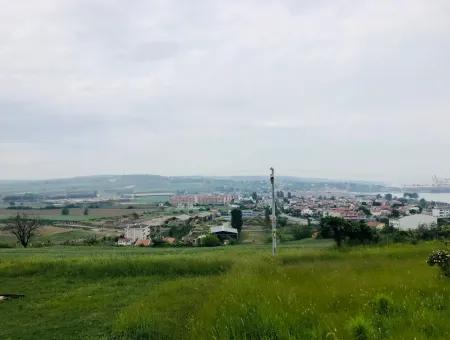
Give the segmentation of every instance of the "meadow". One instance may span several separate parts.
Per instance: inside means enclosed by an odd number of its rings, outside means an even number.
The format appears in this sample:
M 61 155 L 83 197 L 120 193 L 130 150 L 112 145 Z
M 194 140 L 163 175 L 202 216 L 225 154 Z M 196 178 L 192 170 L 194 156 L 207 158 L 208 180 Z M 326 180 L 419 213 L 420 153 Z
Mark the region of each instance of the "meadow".
M 32 216 L 38 217 L 43 220 L 70 221 L 87 221 L 93 219 L 112 217 L 119 217 L 125 215 L 130 215 L 134 213 L 142 214 L 148 210 L 145 209 L 129 209 L 123 208 L 91 208 L 88 215 L 84 215 L 84 208 L 70 208 L 68 215 L 61 215 L 61 209 L 32 209 L 28 210 L 8 209 L 0 209 L 0 218 L 7 219 L 23 213 Z
M 429 267 L 425 261 L 431 250 L 441 247 L 439 243 L 430 242 L 414 245 L 404 244 L 336 249 L 330 240 L 304 240 L 282 244 L 276 257 L 272 258 L 269 245 L 245 245 L 211 248 L 162 248 L 64 247 L 0 249 L 0 293 L 22 293 L 24 298 L 0 302 L 0 339 L 39 339 L 54 338 L 81 339 L 97 338 L 114 339 L 445 339 L 450 338 L 450 281 L 440 276 L 437 268 Z

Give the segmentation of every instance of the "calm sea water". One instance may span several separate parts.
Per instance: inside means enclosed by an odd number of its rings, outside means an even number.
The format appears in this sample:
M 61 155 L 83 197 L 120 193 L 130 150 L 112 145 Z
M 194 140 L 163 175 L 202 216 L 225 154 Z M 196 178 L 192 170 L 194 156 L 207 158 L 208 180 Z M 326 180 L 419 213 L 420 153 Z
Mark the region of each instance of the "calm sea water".
M 449 203 L 450 205 L 450 193 L 419 193 L 419 198 L 423 198 L 428 201 L 432 201 Z

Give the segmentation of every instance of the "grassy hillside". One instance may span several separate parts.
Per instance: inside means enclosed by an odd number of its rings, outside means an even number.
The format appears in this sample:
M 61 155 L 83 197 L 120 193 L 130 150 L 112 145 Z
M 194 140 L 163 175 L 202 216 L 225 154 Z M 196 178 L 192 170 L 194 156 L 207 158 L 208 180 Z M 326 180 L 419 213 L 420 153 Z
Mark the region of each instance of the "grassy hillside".
M 270 246 L 260 245 L 209 248 L 166 249 L 80 247 L 25 249 L 0 249 L 0 292 L 24 293 L 26 298 L 0 303 L 0 338 L 85 338 L 218 339 L 399 339 L 450 339 L 450 282 L 439 277 L 437 269 L 426 265 L 425 260 L 428 254 L 440 245 L 429 243 L 335 250 L 328 242 L 307 240 L 283 245 L 277 258 L 270 257 Z

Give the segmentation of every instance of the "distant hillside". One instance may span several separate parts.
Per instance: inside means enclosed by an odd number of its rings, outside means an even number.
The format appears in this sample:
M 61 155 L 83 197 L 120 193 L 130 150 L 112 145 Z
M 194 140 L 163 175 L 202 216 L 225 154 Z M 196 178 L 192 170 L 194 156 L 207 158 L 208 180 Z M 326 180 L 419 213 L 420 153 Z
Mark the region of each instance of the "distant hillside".
M 41 180 L 0 181 L 0 195 L 25 192 L 36 193 L 52 193 L 86 191 L 97 191 L 102 194 L 112 194 L 146 192 L 186 192 L 190 193 L 218 191 L 224 192 L 243 191 L 264 191 L 269 189 L 269 182 L 267 177 L 258 176 L 216 177 L 203 177 L 199 176 L 187 177 L 170 177 L 154 175 L 100 175 L 96 176 L 89 176 L 59 179 Z M 354 181 L 349 182 L 320 179 L 310 179 L 280 176 L 278 180 L 279 188 L 286 190 L 340 190 L 360 192 L 373 192 L 386 190 L 385 186 L 375 183 Z

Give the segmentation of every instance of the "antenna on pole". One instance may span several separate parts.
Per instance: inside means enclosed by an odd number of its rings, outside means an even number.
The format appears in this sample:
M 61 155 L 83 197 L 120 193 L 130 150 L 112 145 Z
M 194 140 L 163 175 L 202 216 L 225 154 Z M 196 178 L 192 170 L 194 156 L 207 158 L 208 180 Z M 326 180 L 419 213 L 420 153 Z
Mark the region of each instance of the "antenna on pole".
M 274 174 L 274 168 L 272 167 L 270 168 L 271 172 L 270 179 L 272 190 L 272 214 L 271 218 L 272 222 L 272 255 L 275 256 L 276 254 L 277 241 L 276 236 L 276 214 L 275 199 L 275 195 Z

